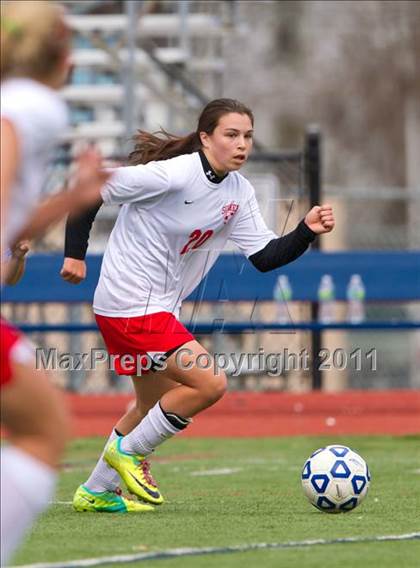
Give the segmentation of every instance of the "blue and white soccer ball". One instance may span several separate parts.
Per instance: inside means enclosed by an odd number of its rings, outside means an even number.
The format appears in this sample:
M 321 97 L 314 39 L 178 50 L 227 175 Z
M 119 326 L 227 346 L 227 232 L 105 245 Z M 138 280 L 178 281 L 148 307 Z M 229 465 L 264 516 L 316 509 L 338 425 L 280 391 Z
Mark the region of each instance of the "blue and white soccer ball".
M 336 444 L 316 450 L 305 463 L 302 471 L 301 478 L 303 490 L 311 504 L 320 510 L 329 513 L 338 513 L 351 511 L 363 501 L 367 494 L 371 478 L 368 466 L 362 457 L 348 447 Z

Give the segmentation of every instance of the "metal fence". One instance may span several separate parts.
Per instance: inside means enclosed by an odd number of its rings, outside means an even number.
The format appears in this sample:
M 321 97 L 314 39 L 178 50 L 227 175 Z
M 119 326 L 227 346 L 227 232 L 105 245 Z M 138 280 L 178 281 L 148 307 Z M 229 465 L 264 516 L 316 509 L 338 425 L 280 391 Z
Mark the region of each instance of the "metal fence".
M 336 187 L 327 185 L 324 190 L 325 197 L 333 202 L 340 221 L 340 226 L 334 244 L 334 250 L 408 250 L 419 249 L 420 203 L 420 188 L 348 187 Z M 375 371 L 364 365 L 361 371 L 351 368 L 348 374 L 348 386 L 353 388 L 420 388 L 420 332 L 409 333 L 402 331 L 393 333 L 373 332 L 348 334 L 347 340 L 350 352 L 359 348 L 366 352 L 374 348 L 377 354 L 377 367 Z M 420 318 L 420 301 L 413 303 L 377 303 L 366 305 L 366 316 L 368 320 L 407 320 Z

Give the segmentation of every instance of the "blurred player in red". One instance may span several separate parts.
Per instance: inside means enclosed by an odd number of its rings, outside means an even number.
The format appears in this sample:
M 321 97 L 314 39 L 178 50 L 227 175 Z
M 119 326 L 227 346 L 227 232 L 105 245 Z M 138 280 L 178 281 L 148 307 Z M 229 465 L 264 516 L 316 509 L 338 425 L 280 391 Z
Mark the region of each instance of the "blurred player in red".
M 226 390 L 226 378 L 223 372 L 216 373 L 212 364 L 205 368 L 195 364 L 198 357 L 212 357 L 178 319 L 182 301 L 194 290 L 213 265 L 228 240 L 233 241 L 258 270 L 265 272 L 279 267 L 298 258 L 318 234 L 330 232 L 334 226 L 332 207 L 328 205 L 314 207 L 290 234 L 280 237 L 267 228 L 259 210 L 253 187 L 238 171 L 246 162 L 252 147 L 254 118 L 251 110 L 235 99 L 219 99 L 208 104 L 201 113 L 196 131 L 183 138 L 162 133 L 161 137 L 140 131 L 134 152 L 130 156 L 131 166 L 116 168 L 101 192 L 103 203 L 122 205 L 105 252 L 93 307 L 98 325 L 110 354 L 117 357 L 116 373 L 132 376 L 137 402 L 118 422 L 97 465 L 89 478 L 76 492 L 73 503 L 76 510 L 106 510 L 102 503 L 117 487 L 121 477 L 130 492 L 142 500 L 155 504 L 163 503 L 163 497 L 151 475 L 147 458 L 159 444 L 188 427 L 192 417 L 221 398 Z M 86 275 L 84 260 L 90 228 L 100 204 L 90 212 L 70 220 L 67 226 L 65 258 L 61 276 L 76 284 Z
M 67 124 L 67 110 L 56 91 L 66 82 L 70 65 L 70 32 L 64 22 L 62 9 L 52 2 L 3 2 L 1 8 L 1 241 L 2 282 L 14 283 L 22 276 L 23 262 L 18 257 L 23 257 L 27 246 L 22 239 L 40 236 L 49 226 L 70 210 L 81 210 L 97 201 L 100 187 L 108 177 L 100 168 L 100 158 L 94 151 L 87 151 L 80 157 L 78 171 L 72 190 L 55 195 L 43 204 L 39 204 L 41 190 L 53 148 Z M 61 397 L 49 382 L 44 371 L 36 370 L 33 346 L 20 332 L 5 321 L 1 320 L 0 364 L 2 424 L 9 433 L 9 443 L 1 448 L 1 565 L 6 564 L 35 518 L 46 507 L 54 492 L 57 465 L 66 440 L 67 416 Z

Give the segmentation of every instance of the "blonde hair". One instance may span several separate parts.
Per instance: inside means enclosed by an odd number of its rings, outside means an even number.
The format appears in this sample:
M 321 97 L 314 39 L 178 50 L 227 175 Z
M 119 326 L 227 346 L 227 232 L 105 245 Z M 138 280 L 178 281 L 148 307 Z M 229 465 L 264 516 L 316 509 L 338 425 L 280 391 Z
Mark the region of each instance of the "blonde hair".
M 58 5 L 53 2 L 40 0 L 34 1 L 21 0 L 17 1 L 2 2 L 1 9 L 1 63 L 0 74 L 1 80 L 11 76 L 28 77 L 41 80 L 50 77 L 70 49 L 70 32 L 64 21 L 64 10 Z

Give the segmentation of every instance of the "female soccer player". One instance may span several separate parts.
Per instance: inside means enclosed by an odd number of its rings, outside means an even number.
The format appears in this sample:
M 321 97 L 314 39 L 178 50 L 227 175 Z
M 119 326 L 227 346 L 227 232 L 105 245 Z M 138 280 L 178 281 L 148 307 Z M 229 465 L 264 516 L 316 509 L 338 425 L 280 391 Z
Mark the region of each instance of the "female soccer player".
M 1 193 L 2 234 L 0 257 L 2 261 L 2 282 L 14 283 L 24 268 L 20 261 L 7 262 L 5 255 L 7 248 L 17 255 L 24 253 L 26 247 L 17 245 L 23 238 L 39 236 L 53 222 L 70 210 L 90 206 L 97 201 L 100 188 L 108 176 L 101 171 L 99 157 L 90 151 L 82 156 L 79 163 L 78 178 L 72 190 L 55 196 L 37 209 L 39 198 L 52 148 L 66 124 L 66 109 L 57 92 L 66 79 L 69 67 L 70 33 L 63 20 L 61 9 L 52 2 L 2 2 L 1 11 Z M 60 397 L 42 370 L 35 370 L 35 358 L 31 344 L 12 326 L 1 319 L 0 326 L 1 337 L 0 348 L 1 419 L 9 434 L 9 444 L 1 448 L 1 566 L 5 565 L 35 518 L 46 506 L 53 494 L 57 465 L 66 438 L 67 422 L 66 412 Z
M 211 357 L 178 319 L 182 302 L 206 275 L 230 238 L 259 270 L 265 272 L 279 267 L 298 258 L 318 234 L 330 232 L 334 226 L 332 207 L 328 205 L 313 207 L 290 235 L 279 237 L 268 229 L 260 213 L 252 186 L 238 171 L 245 163 L 251 151 L 254 119 L 251 110 L 235 99 L 219 99 L 208 104 L 201 113 L 196 131 L 183 138 L 167 135 L 163 138 L 141 131 L 134 151 L 130 156 L 131 166 L 117 168 L 101 192 L 103 203 L 122 205 L 104 255 L 100 277 L 94 299 L 94 312 L 109 353 L 117 357 L 116 371 L 120 374 L 132 376 L 138 403 L 117 424 L 92 475 L 76 492 L 73 503 L 76 510 L 104 510 L 103 503 L 118 486 L 120 476 L 130 492 L 142 500 L 156 504 L 163 503 L 163 498 L 150 473 L 147 458 L 159 444 L 186 428 L 196 414 L 218 401 L 226 391 L 226 376 L 209 368 L 205 369 L 193 364 L 201 354 Z M 76 283 L 85 276 L 84 258 L 90 227 L 99 205 L 91 213 L 68 223 L 66 248 L 62 276 L 68 281 Z M 143 356 L 140 365 L 127 365 L 127 355 L 138 361 Z M 143 367 L 156 368 L 155 372 L 145 372 Z M 183 347 L 182 357 L 177 353 Z

